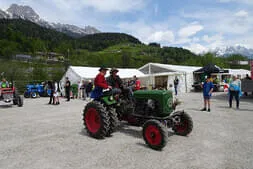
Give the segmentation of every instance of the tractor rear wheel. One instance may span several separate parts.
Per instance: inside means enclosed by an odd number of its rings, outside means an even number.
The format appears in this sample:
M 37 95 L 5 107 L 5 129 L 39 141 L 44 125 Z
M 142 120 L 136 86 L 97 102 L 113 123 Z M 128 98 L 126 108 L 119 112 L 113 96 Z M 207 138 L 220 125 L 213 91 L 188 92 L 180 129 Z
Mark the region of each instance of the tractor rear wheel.
M 27 92 L 25 92 L 24 95 L 25 98 L 29 98 L 30 96 L 31 95 Z
M 188 114 L 184 112 L 184 114 L 173 117 L 175 118 L 179 118 L 179 120 L 174 120 L 179 122 L 174 123 L 172 129 L 177 135 L 186 136 L 190 133 L 191 133 L 191 132 L 193 128 L 193 123 L 192 119 L 189 114 Z
M 85 108 L 83 112 L 83 117 L 84 125 L 86 128 L 88 134 L 92 137 L 100 139 L 104 138 L 108 132 L 110 127 L 110 119 L 108 111 L 107 112 L 106 107 L 103 106 L 103 104 L 97 101 L 93 101 L 89 103 L 88 103 Z
M 116 129 L 118 125 L 119 122 L 116 111 L 114 108 L 110 108 L 109 106 L 108 110 L 109 120 L 110 123 L 108 133 L 107 131 L 106 136 L 110 136 Z
M 23 97 L 21 96 L 17 96 L 17 103 L 18 107 L 22 107 L 23 105 Z
M 161 150 L 164 146 L 165 147 L 168 141 L 168 134 L 167 129 L 162 123 L 157 120 L 149 120 L 145 122 L 143 128 L 143 137 L 147 145 L 153 149 L 157 150 Z

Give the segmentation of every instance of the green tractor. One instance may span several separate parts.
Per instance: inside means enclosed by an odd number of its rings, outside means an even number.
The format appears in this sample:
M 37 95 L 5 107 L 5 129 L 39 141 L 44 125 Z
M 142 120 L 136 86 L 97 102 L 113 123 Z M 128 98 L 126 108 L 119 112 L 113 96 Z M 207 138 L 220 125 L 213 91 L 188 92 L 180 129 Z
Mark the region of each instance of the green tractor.
M 173 96 L 171 91 L 159 90 L 140 90 L 134 92 L 133 99 L 134 100 L 130 100 L 127 96 L 127 92 L 123 91 L 120 96 L 116 95 L 114 96 L 110 91 L 105 92 L 101 98 L 94 100 L 88 103 L 85 107 L 83 111 L 83 117 L 84 125 L 86 129 L 88 134 L 92 137 L 100 139 L 111 135 L 115 130 L 119 124 L 119 121 L 126 121 L 131 124 L 143 127 L 142 133 L 145 141 L 148 146 L 156 150 L 160 150 L 167 145 L 168 137 L 168 129 L 166 128 L 171 128 L 176 134 L 184 136 L 188 135 L 193 129 L 193 124 L 192 119 L 186 112 L 182 111 L 175 111 L 176 106 L 178 102 L 173 102 Z

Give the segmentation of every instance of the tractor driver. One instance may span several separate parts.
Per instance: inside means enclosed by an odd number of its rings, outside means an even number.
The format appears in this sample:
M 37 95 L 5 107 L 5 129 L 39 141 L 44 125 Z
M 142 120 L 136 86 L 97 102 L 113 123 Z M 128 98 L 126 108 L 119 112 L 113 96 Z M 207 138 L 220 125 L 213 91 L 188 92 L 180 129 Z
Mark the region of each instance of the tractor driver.
M 119 71 L 118 69 L 114 68 L 113 67 L 110 71 L 110 76 L 106 79 L 108 84 L 112 86 L 112 93 L 115 94 L 121 94 L 122 92 L 123 91 L 127 98 L 131 101 L 133 101 L 133 95 L 130 88 L 129 87 L 125 87 L 124 88 L 123 83 L 121 79 L 117 74 Z
M 106 89 L 111 88 L 109 89 L 113 88 L 107 84 L 105 77 L 106 73 L 108 69 L 104 67 L 101 67 L 99 70 L 99 72 L 95 78 L 94 81 L 95 88 L 94 89 L 91 93 L 91 98 L 98 99 L 103 95 L 103 89 Z
M 112 68 L 110 71 L 110 75 L 111 76 L 107 77 L 106 82 L 107 80 L 108 85 L 112 86 L 112 93 L 115 94 L 119 94 L 123 91 L 121 89 L 123 88 L 123 84 L 121 79 L 117 74 L 119 70 L 115 68 Z
M 8 88 L 9 87 L 8 80 L 7 82 L 5 78 L 4 77 L 0 83 L 0 97 L 1 95 L 1 88 Z
M 9 87 L 8 80 L 7 82 L 5 78 L 4 77 L 0 83 L 0 88 L 5 88 Z

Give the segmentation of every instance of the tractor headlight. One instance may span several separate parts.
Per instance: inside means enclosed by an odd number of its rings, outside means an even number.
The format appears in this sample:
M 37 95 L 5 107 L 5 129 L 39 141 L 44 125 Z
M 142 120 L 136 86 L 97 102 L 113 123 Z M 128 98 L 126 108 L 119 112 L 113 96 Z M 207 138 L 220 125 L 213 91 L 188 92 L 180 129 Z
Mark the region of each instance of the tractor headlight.
M 110 96 L 109 99 L 109 101 L 113 101 L 113 96 Z
M 168 107 L 172 107 L 173 103 L 173 99 L 171 98 L 170 97 L 167 101 L 167 103 Z

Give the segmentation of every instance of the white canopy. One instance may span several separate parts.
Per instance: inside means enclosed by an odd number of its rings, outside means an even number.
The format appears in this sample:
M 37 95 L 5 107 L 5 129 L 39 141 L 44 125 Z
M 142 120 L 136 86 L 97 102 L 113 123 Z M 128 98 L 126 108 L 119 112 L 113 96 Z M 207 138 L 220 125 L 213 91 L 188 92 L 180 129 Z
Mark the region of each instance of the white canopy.
M 154 74 L 163 73 L 174 72 L 187 73 L 191 73 L 196 70 L 200 69 L 202 67 L 190 66 L 173 65 L 165 64 L 153 63 L 149 63 L 138 69 L 145 74 Z
M 69 77 L 69 79 L 72 83 L 76 83 L 81 80 L 85 80 L 94 79 L 98 73 L 99 67 L 88 67 L 74 66 L 70 66 L 65 74 L 62 78 L 62 81 L 66 80 L 65 79 L 65 77 Z M 144 77 L 145 75 L 140 71 L 136 69 L 127 69 L 119 68 L 118 71 L 119 69 L 118 75 L 123 79 L 131 78 L 135 75 L 138 77 Z M 109 74 L 110 73 L 107 73 L 107 77 Z

